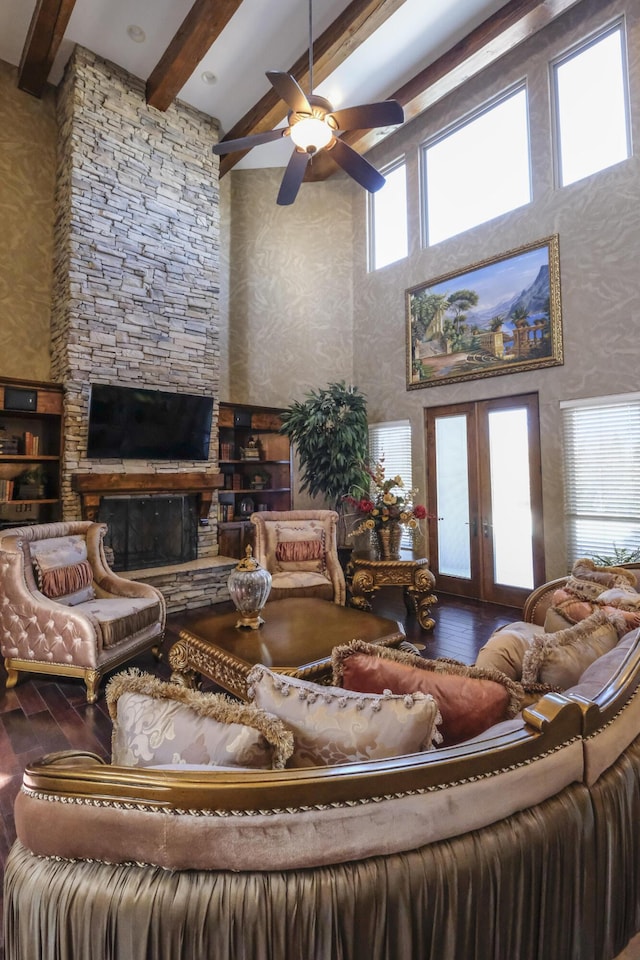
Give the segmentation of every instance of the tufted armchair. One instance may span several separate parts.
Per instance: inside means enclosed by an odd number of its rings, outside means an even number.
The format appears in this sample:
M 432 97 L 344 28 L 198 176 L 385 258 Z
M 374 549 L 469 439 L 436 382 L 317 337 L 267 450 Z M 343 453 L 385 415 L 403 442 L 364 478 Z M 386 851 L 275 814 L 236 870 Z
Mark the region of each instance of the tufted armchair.
M 0 532 L 0 647 L 7 671 L 7 687 L 14 687 L 21 671 L 85 678 L 88 702 L 95 702 L 102 675 L 150 646 L 159 646 L 164 636 L 166 609 L 164 597 L 155 587 L 121 578 L 111 570 L 105 558 L 103 543 L 107 525 L 86 520 L 35 525 L 8 529 Z
M 325 510 L 303 511 L 269 511 L 254 513 L 250 518 L 255 527 L 255 542 L 254 557 L 272 574 L 272 585 L 269 600 L 283 599 L 289 597 L 316 597 L 344 605 L 346 594 L 345 579 L 338 557 L 336 535 L 338 515 L 335 511 Z

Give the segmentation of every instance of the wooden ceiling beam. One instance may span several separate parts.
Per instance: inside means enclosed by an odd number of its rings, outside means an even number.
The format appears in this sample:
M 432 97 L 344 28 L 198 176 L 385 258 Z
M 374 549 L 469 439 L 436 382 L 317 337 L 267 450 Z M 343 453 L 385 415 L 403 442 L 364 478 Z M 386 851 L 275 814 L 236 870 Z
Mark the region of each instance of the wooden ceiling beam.
M 340 65 L 403 4 L 406 0 L 353 0 L 341 14 L 313 44 L 313 64 L 314 86 L 318 85 Z M 273 129 L 288 114 L 288 108 L 271 88 L 227 133 L 223 139 L 230 140 Z M 287 72 L 293 76 L 306 93 L 309 88 L 309 55 L 306 51 Z M 220 161 L 220 177 L 232 169 L 248 151 L 224 155 Z
M 146 87 L 146 102 L 161 111 L 165 111 L 194 72 L 198 64 L 203 58 L 241 4 L 243 0 L 196 0 L 189 12 L 147 80 Z
M 38 0 L 35 6 L 18 69 L 18 87 L 38 98 L 42 96 L 46 83 L 76 1 L 77 0 Z
M 545 27 L 580 0 L 511 0 L 439 58 L 429 65 L 389 97 L 400 102 L 404 109 L 406 122 L 414 119 L 438 101 Z M 360 153 L 364 154 L 388 135 L 378 130 L 346 132 L 341 138 Z M 307 180 L 324 180 L 341 169 L 326 150 L 318 154 L 308 166 Z

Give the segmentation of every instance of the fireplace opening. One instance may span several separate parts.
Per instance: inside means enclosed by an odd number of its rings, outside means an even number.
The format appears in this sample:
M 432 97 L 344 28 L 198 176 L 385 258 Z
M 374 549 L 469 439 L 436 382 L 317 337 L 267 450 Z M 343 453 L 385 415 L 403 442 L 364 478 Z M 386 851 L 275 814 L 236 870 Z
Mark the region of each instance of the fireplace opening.
M 98 519 L 108 525 L 104 546 L 113 550 L 112 568 L 116 571 L 122 571 L 177 564 L 197 559 L 198 497 L 194 494 L 180 495 L 151 495 L 132 497 L 103 497 L 100 504 Z

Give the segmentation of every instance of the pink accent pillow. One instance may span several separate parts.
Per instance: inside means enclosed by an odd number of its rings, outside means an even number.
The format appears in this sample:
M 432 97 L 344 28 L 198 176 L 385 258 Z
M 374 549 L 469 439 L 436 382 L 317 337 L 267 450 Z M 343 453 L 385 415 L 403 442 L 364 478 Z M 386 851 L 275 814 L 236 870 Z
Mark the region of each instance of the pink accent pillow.
M 94 598 L 94 593 L 92 588 L 93 572 L 90 562 L 86 560 L 70 565 L 43 569 L 36 558 L 35 563 L 39 588 L 43 594 L 49 598 L 63 602 L 72 598 L 81 591 L 83 592 L 78 602 Z
M 315 560 L 322 560 L 324 556 L 324 546 L 322 540 L 318 538 L 319 539 L 282 541 L 277 544 L 276 549 L 276 557 L 277 561 L 292 562 Z
M 442 719 L 441 732 L 444 746 L 449 746 L 476 736 L 496 723 L 513 717 L 520 707 L 523 697 L 522 687 L 495 669 L 483 669 L 448 660 L 427 660 L 415 655 L 355 640 L 348 645 L 334 648 L 332 656 L 334 684 L 363 693 L 381 693 L 386 690 L 398 695 L 420 692 L 433 697 L 438 705 Z

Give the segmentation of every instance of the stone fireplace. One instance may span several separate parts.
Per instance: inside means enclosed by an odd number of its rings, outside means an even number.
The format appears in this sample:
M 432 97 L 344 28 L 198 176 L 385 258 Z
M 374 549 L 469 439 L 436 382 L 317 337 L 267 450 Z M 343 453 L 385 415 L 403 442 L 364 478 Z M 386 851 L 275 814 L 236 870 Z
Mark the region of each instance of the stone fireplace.
M 218 162 L 210 150 L 217 137 L 216 121 L 177 101 L 164 113 L 145 105 L 144 82 L 86 50 L 76 47 L 58 91 L 57 111 L 59 131 L 52 337 L 52 377 L 65 387 L 62 469 L 63 514 L 66 520 L 89 515 L 91 490 L 80 491 L 85 477 L 96 477 L 114 495 L 113 476 L 131 488 L 114 494 L 146 500 L 157 497 L 190 498 L 195 513 L 195 559 L 178 564 L 182 568 L 196 561 L 198 572 L 219 568 L 215 495 L 217 467 L 217 420 L 220 362 L 219 339 L 219 217 Z M 206 395 L 214 398 L 214 421 L 208 462 L 88 459 L 86 454 L 90 385 L 98 382 Z M 170 609 L 199 602 L 179 586 L 167 600 Z M 226 595 L 226 588 L 213 580 L 202 590 L 201 603 Z M 223 564 L 225 584 L 230 563 Z
M 197 558 L 197 496 L 188 494 L 129 497 L 106 497 L 102 499 L 98 513 L 98 520 L 108 524 L 108 533 L 105 539 L 105 548 L 111 551 L 113 556 L 111 566 L 117 572 L 191 562 Z

